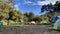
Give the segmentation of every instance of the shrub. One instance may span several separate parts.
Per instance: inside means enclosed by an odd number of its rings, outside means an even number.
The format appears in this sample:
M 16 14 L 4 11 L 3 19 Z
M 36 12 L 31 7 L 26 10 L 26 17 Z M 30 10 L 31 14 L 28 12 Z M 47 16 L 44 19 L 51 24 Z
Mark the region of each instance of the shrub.
M 28 24 L 36 24 L 35 21 L 30 21 L 32 22 L 28 22 Z

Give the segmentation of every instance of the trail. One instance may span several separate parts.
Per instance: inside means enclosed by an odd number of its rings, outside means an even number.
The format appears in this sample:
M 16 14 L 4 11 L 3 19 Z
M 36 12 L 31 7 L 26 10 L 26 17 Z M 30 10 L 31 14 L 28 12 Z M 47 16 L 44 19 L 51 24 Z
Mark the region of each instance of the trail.
M 1 34 L 54 34 L 54 30 L 49 30 L 47 26 L 43 25 L 27 25 L 29 26 L 17 27 L 13 30 L 9 28 L 5 29 L 3 28 L 1 32 L 0 33 Z

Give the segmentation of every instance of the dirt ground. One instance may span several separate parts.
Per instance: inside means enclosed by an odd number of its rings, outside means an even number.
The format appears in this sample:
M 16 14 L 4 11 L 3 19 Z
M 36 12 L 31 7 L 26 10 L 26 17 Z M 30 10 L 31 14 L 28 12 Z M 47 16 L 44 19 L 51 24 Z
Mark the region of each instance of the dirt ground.
M 43 25 L 27 25 L 29 26 L 17 27 L 13 29 L 9 28 L 3 28 L 1 31 L 0 29 L 0 34 L 55 34 L 54 30 L 49 30 L 47 26 Z M 60 34 L 60 33 L 59 32 L 59 34 Z

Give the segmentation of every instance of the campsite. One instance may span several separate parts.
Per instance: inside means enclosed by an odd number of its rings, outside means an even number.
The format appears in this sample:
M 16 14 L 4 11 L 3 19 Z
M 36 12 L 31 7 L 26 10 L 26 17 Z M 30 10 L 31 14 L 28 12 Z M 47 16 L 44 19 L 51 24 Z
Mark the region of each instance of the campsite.
M 0 34 L 60 34 L 60 0 L 0 0 Z

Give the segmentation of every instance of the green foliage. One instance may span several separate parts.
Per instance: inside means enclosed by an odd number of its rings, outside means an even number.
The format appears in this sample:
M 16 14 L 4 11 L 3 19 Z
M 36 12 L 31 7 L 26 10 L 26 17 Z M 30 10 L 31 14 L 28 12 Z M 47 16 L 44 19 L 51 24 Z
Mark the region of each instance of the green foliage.
M 0 6 L 0 21 L 1 21 L 5 23 L 5 21 L 6 19 L 8 24 L 8 21 L 9 23 L 14 22 L 15 23 L 16 22 L 20 22 L 20 19 L 24 20 L 25 18 L 25 17 L 20 11 L 16 10 L 13 9 L 15 9 L 14 6 L 14 0 L 10 0 L 4 1 L 6 0 L 0 0 L 1 5 Z M 11 19 L 11 22 L 9 22 L 10 21 Z M 12 8 L 12 6 L 13 6 L 13 7 Z M 2 20 L 3 20 L 4 21 L 2 21 Z
M 32 22 L 28 22 L 28 24 L 33 25 L 31 24 L 36 24 L 35 21 L 30 21 Z
M 54 5 L 51 3 L 47 5 L 43 5 L 41 9 L 41 12 L 43 12 L 47 11 L 47 16 L 50 20 L 57 15 L 55 14 L 60 12 L 60 1 L 56 1 L 56 3 Z M 60 15 L 60 14 L 59 13 L 59 15 Z
M 3 25 L 7 25 L 8 21 L 7 20 L 3 20 L 2 19 Z
M 43 5 L 41 9 L 41 12 L 47 11 L 47 14 L 48 18 L 52 19 L 54 16 L 55 14 L 56 16 L 56 12 L 60 12 L 60 7 L 59 9 L 60 5 L 60 1 L 57 1 L 54 5 L 51 3 L 47 5 Z
M 35 15 L 31 12 L 23 14 L 28 18 L 25 20 L 29 21 L 33 21 L 35 17 Z
M 41 16 L 35 16 L 34 20 L 35 22 L 39 22 L 43 20 L 39 17 Z

